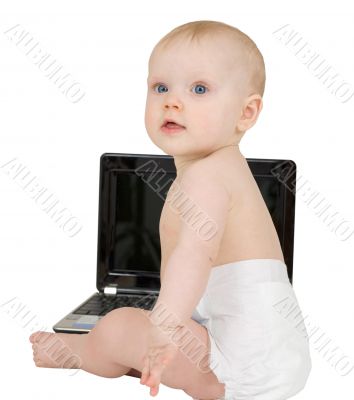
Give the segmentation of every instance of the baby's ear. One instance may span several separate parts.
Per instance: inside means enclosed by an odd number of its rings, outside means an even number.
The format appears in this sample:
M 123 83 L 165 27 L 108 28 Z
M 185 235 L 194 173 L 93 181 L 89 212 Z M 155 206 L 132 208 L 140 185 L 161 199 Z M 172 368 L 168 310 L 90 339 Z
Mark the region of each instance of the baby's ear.
M 244 103 L 241 113 L 240 117 L 237 123 L 237 128 L 241 131 L 245 131 L 251 128 L 256 122 L 261 111 L 263 107 L 263 102 L 262 98 L 259 94 L 255 94 L 248 97 Z

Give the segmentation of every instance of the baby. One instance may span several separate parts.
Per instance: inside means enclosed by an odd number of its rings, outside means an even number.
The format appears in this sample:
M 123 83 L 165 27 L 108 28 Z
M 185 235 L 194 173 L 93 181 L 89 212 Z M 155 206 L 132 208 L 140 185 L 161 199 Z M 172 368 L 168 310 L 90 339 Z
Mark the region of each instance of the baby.
M 311 363 L 306 328 L 303 336 L 275 309 L 274 304 L 290 299 L 301 315 L 295 294 L 289 281 L 280 243 L 270 215 L 244 156 L 240 153 L 239 144 L 245 132 L 255 124 L 261 111 L 265 82 L 265 68 L 263 58 L 254 42 L 237 28 L 217 21 L 194 21 L 175 28 L 158 42 L 150 55 L 145 120 L 146 130 L 154 144 L 174 158 L 177 175 L 169 190 L 160 218 L 161 260 L 161 290 L 153 309 L 149 312 L 136 307 L 125 307 L 113 310 L 103 317 L 88 335 L 35 332 L 30 336 L 36 367 L 78 368 L 103 377 L 135 376 L 140 378 L 140 383 L 149 387 L 151 396 L 157 396 L 160 383 L 182 390 L 194 399 L 225 399 L 282 400 L 293 396 L 305 387 L 311 368 Z M 205 229 L 195 229 L 181 204 L 174 212 L 169 201 L 179 192 L 200 210 L 209 223 Z M 188 350 L 184 344 L 186 335 L 192 338 L 192 349 Z M 57 361 L 69 352 L 71 364 Z M 197 352 L 199 361 L 194 361 Z

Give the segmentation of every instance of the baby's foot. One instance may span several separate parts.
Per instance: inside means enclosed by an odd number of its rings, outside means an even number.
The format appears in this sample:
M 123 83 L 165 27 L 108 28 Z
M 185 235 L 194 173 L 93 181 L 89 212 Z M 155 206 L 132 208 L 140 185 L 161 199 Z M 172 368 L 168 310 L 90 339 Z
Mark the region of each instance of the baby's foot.
M 81 364 L 82 364 L 81 359 L 78 353 L 82 345 L 81 341 L 82 341 L 81 335 L 76 334 L 54 333 L 38 331 L 30 335 L 29 339 L 32 344 L 33 354 L 33 359 L 37 367 L 54 368 L 80 368 Z

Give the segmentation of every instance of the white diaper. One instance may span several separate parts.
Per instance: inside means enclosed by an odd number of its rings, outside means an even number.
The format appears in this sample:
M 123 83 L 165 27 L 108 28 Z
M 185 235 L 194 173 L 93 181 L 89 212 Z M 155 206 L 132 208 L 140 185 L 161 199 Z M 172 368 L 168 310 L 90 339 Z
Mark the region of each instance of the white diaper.
M 209 280 L 204 294 L 193 313 L 192 318 L 207 328 L 210 340 L 210 367 L 220 382 L 225 384 L 225 400 L 283 400 L 293 396 L 304 388 L 312 367 L 309 349 L 308 338 L 301 311 L 287 273 L 286 266 L 282 261 L 274 259 L 249 259 L 226 264 L 212 268 Z

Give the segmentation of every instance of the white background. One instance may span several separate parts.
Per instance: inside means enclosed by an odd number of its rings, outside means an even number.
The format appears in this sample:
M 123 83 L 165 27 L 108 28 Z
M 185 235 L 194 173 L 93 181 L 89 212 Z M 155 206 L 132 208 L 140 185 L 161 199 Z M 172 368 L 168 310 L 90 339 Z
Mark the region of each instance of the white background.
M 149 390 L 133 377 L 106 379 L 80 371 L 72 377 L 66 370 L 36 368 L 32 360 L 32 350 L 27 338 L 34 329 L 50 327 L 95 290 L 95 270 L 96 266 L 99 157 L 104 152 L 163 154 L 149 139 L 144 126 L 144 114 L 148 57 L 155 43 L 172 28 L 189 21 L 205 19 L 218 20 L 238 27 L 255 41 L 265 57 L 267 78 L 263 109 L 256 125 L 244 135 L 240 148 L 246 158 L 294 159 L 303 181 L 327 203 L 354 230 L 353 194 L 351 186 L 353 174 L 353 97 L 345 104 L 327 88 L 273 32 L 288 23 L 350 85 L 354 85 L 354 32 L 353 15 L 348 2 L 285 2 L 267 1 L 169 2 L 65 1 L 2 2 L 0 8 L 0 167 L 14 158 L 75 217 L 83 229 L 72 238 L 43 211 L 31 196 L 4 167 L 0 168 L 0 233 L 1 267 L 0 313 L 1 333 L 1 391 L 13 400 L 22 397 L 29 399 L 120 398 L 149 399 Z M 344 362 L 336 366 L 317 347 L 330 339 L 329 351 L 335 349 L 346 358 L 348 372 L 354 365 L 353 258 L 354 234 L 347 241 L 332 231 L 306 202 L 299 191 L 297 196 L 294 261 L 294 288 L 303 311 L 313 326 L 318 327 L 318 343 L 310 342 L 313 367 L 306 388 L 293 399 L 348 399 L 354 396 L 354 370 L 343 377 Z M 4 32 L 18 24 L 27 31 L 83 88 L 85 95 L 78 103 L 71 102 L 35 64 Z M 189 399 L 184 392 L 161 385 L 158 399 Z M 16 317 L 3 305 L 16 297 L 29 314 Z M 26 327 L 30 315 L 36 317 Z

